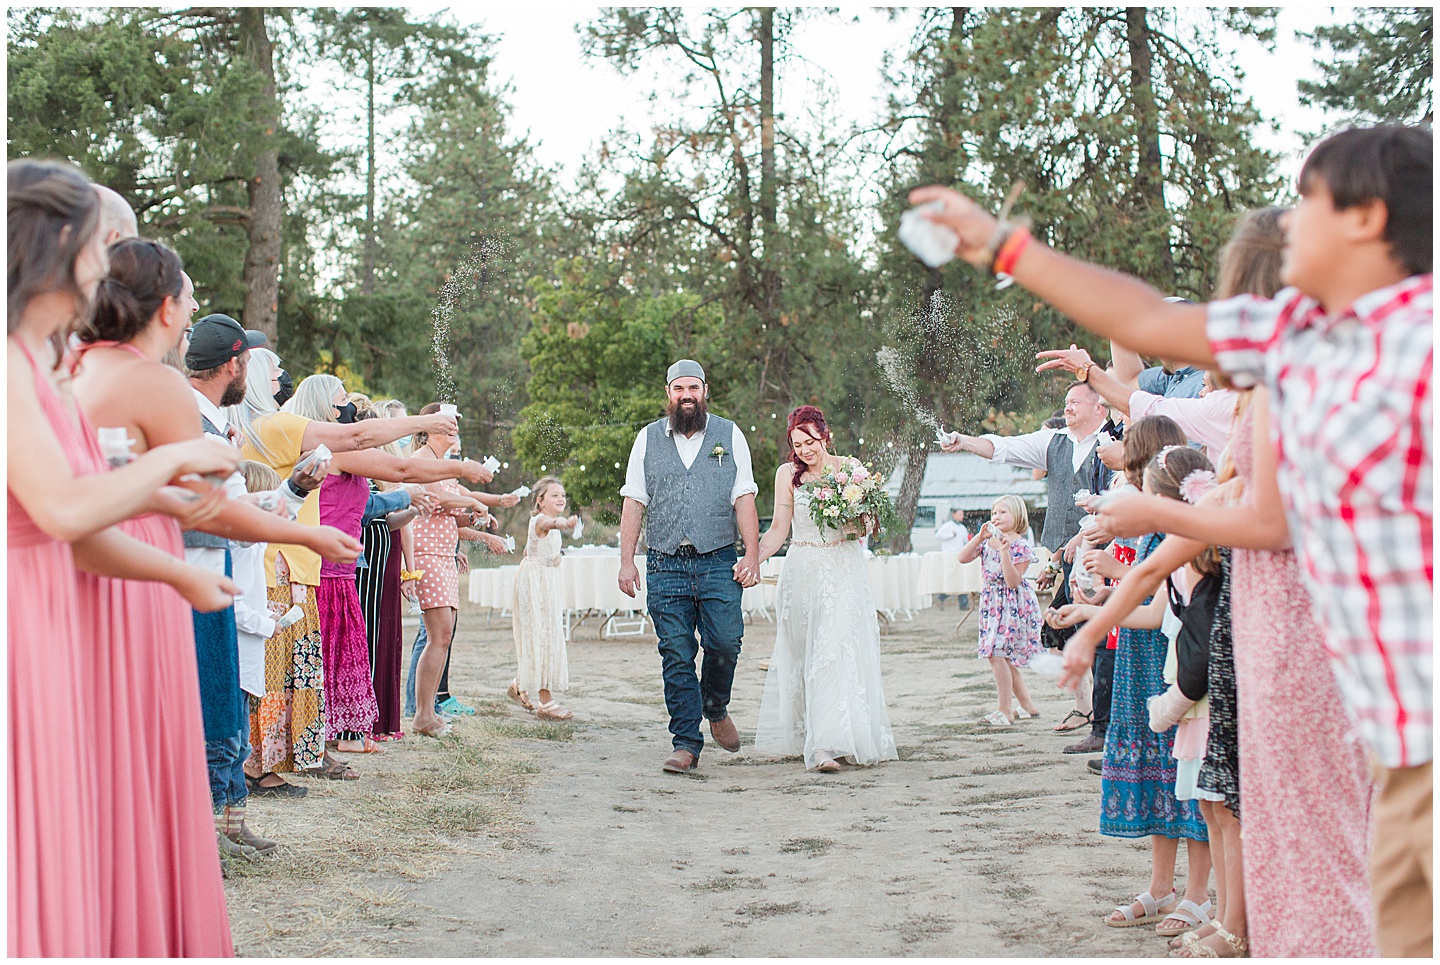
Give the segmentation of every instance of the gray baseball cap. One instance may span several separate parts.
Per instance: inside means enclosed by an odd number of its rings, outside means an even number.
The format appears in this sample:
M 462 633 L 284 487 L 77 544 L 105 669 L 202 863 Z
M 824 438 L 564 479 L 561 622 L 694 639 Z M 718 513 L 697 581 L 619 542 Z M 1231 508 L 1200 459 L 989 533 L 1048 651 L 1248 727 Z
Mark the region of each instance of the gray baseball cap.
M 702 383 L 706 381 L 704 369 L 698 362 L 690 359 L 681 359 L 670 366 L 667 372 L 667 386 L 678 378 L 687 377 L 698 378 Z

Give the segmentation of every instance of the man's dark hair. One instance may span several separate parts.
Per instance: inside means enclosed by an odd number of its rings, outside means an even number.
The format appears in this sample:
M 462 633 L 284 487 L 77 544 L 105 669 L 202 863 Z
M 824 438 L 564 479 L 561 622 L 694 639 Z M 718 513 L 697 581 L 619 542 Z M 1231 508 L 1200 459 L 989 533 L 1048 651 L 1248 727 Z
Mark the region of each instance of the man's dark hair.
M 1304 196 L 1318 177 L 1330 191 L 1337 211 L 1378 200 L 1385 204 L 1388 216 L 1383 238 L 1389 243 L 1392 256 L 1412 274 L 1431 273 L 1433 248 L 1432 133 L 1427 129 L 1397 125 L 1385 125 L 1344 130 L 1325 139 L 1311 151 L 1300 172 L 1299 191 Z

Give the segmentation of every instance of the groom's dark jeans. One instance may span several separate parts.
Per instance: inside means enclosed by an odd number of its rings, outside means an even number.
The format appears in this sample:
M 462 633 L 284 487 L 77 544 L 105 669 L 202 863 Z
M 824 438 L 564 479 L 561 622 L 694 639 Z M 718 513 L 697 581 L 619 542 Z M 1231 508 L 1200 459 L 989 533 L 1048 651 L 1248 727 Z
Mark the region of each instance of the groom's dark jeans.
M 681 546 L 676 554 L 664 554 L 652 549 L 647 554 L 646 605 L 659 639 L 665 693 L 673 748 L 688 750 L 698 757 L 705 743 L 700 728 L 701 719 L 716 720 L 725 718 L 744 629 L 741 606 L 742 587 L 734 580 L 733 567 L 737 558 L 733 545 L 698 555 L 691 546 Z M 698 648 L 705 649 L 699 680 L 694 669 Z

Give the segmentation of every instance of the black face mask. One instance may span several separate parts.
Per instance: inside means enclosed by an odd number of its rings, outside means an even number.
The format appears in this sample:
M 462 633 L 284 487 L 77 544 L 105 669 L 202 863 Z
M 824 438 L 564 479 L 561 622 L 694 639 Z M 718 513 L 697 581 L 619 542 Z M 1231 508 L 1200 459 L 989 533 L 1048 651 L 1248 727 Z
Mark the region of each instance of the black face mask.
M 291 377 L 287 371 L 281 370 L 278 376 L 278 380 L 280 388 L 274 397 L 277 405 L 282 406 L 294 395 L 294 386 Z
M 339 414 L 336 421 L 341 424 L 349 424 L 355 422 L 357 414 L 357 406 L 353 403 L 346 403 L 345 405 L 337 407 Z

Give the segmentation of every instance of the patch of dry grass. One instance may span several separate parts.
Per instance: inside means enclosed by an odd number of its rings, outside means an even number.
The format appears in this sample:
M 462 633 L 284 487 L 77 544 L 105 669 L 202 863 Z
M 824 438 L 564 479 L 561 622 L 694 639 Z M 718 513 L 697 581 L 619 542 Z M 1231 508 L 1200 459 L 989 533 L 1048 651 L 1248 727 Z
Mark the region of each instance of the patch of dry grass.
M 408 899 L 394 882 L 429 878 L 443 872 L 455 858 L 517 847 L 522 792 L 537 771 L 521 740 L 570 740 L 575 726 L 511 719 L 503 701 L 476 701 L 482 715 L 457 720 L 452 736 L 435 741 L 408 734 L 404 742 L 388 744 L 383 755 L 350 755 L 346 758 L 362 778 L 353 782 L 292 775 L 292 781 L 310 789 L 305 799 L 251 798 L 247 819 L 256 832 L 283 842 L 279 853 L 254 863 L 233 865 L 225 887 L 236 951 L 245 956 L 384 956 L 398 931 L 419 927 L 431 913 Z

